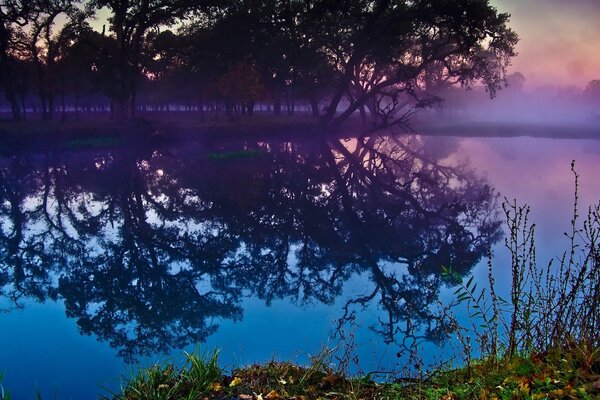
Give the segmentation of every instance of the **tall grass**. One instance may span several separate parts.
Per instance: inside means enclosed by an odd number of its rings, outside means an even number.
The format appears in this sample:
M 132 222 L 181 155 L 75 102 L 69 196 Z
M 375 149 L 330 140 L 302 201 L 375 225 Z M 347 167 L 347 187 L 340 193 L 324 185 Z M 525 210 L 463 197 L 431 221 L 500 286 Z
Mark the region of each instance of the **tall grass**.
M 0 374 L 0 400 L 9 400 L 11 399 L 10 394 L 7 390 L 6 392 L 2 384 L 4 376 L 4 371 L 1 371 Z
M 496 294 L 491 254 L 488 263 L 488 287 L 478 290 L 471 277 L 455 291 L 459 302 L 466 302 L 471 321 L 479 321 L 478 325 L 472 324 L 479 340 L 481 355 L 495 358 L 500 357 L 509 360 L 518 354 L 528 354 L 578 346 L 588 349 L 600 348 L 600 202 L 588 208 L 583 221 L 580 213 L 579 180 L 574 161 L 571 166 L 575 182 L 573 210 L 569 231 L 565 233 L 567 248 L 560 256 L 540 266 L 536 256 L 535 231 L 537 226 L 530 221 L 530 206 L 518 205 L 516 201 L 505 200 L 503 204 L 507 230 L 505 245 L 510 253 L 510 271 L 512 276 L 509 301 L 505 300 Z M 446 269 L 445 274 L 454 274 L 451 269 Z
M 137 372 L 127 381 L 121 393 L 114 395 L 113 399 L 126 400 L 160 400 L 183 399 L 201 399 L 213 391 L 215 382 L 219 382 L 223 374 L 218 365 L 218 350 L 210 354 L 186 353 L 186 361 L 182 367 L 178 368 L 173 364 L 160 365 L 156 364 L 149 368 Z

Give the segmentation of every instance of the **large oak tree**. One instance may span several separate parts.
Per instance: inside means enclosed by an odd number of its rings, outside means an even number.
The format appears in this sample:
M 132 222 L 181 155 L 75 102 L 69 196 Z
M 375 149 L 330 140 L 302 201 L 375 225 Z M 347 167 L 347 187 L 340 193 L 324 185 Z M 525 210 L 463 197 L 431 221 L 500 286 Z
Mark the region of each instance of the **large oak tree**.
M 371 116 L 380 124 L 389 124 L 397 121 L 394 117 L 401 107 L 406 96 L 415 97 L 428 67 L 436 63 L 443 66 L 443 73 L 457 83 L 468 86 L 481 82 L 493 96 L 505 81 L 506 69 L 512 57 L 516 55 L 514 48 L 518 41 L 518 36 L 507 26 L 510 15 L 499 12 L 485 0 L 345 0 L 335 1 L 317 0 L 306 2 L 306 17 L 312 24 L 313 40 L 322 44 L 320 48 L 337 71 L 336 85 L 323 118 L 324 124 L 338 126 L 354 113 L 364 107 L 369 107 Z

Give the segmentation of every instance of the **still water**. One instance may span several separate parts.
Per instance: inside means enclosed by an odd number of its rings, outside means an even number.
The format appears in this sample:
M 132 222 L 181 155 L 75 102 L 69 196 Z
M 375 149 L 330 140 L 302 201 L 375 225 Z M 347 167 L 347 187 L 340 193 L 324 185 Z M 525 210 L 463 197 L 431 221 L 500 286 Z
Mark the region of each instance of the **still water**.
M 33 398 L 37 387 L 44 398 L 83 399 L 118 390 L 121 377 L 130 375 L 132 368 L 188 351 L 200 343 L 202 349 L 221 348 L 221 363 L 228 368 L 273 358 L 303 361 L 327 345 L 349 350 L 345 360 L 352 372 L 403 368 L 402 349 L 420 340 L 428 363 L 445 356 L 446 347 L 437 347 L 452 331 L 454 319 L 440 311 L 452 292 L 440 273 L 445 265 L 465 276 L 485 277 L 485 256 L 491 246 L 500 291 L 508 288 L 507 254 L 502 249 L 503 222 L 499 206 L 504 197 L 530 204 L 538 227 L 538 260 L 558 256 L 566 244 L 562 232 L 569 230 L 575 181 L 569 167 L 573 159 L 580 177 L 580 202 L 583 208 L 600 200 L 600 181 L 595 177 L 600 160 L 600 141 L 529 138 L 402 137 L 284 141 L 218 141 L 94 150 L 28 152 L 0 157 L 0 370 L 6 373 L 4 384 L 16 399 Z

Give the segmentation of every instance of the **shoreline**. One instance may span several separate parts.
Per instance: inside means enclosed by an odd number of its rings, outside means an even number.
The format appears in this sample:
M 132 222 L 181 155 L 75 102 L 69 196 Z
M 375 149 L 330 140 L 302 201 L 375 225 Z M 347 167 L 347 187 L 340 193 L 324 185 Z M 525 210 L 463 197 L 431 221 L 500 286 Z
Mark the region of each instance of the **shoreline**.
M 160 144 L 193 140 L 209 141 L 228 140 L 271 140 L 275 139 L 290 140 L 311 139 L 317 137 L 332 137 L 350 138 L 359 136 L 364 128 L 359 118 L 354 118 L 336 132 L 328 132 L 318 124 L 318 120 L 305 113 L 289 116 L 277 116 L 264 112 L 231 120 L 224 117 L 217 119 L 207 118 L 201 119 L 194 115 L 183 116 L 176 114 L 159 115 L 155 113 L 124 121 L 115 121 L 95 115 L 91 119 L 89 115 L 79 120 L 70 119 L 65 121 L 54 120 L 50 121 L 37 120 L 15 121 L 0 120 L 0 145 L 4 154 L 35 148 L 55 149 L 102 148 L 136 144 Z M 470 137 L 492 137 L 496 138 L 527 137 L 554 139 L 600 139 L 600 127 L 592 124 L 583 124 L 516 122 L 512 123 L 491 121 L 422 119 L 417 117 L 409 121 L 408 130 L 386 131 L 404 135 L 416 134 L 425 136 Z M 380 134 L 388 134 L 383 129 Z

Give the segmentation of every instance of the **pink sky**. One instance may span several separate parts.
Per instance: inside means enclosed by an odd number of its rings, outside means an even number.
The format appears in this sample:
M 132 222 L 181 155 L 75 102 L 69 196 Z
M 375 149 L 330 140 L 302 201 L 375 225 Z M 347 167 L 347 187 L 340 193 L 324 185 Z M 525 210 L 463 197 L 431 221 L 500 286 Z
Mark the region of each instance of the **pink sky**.
M 511 25 L 522 39 L 517 48 L 519 55 L 513 62 L 512 71 L 520 71 L 527 79 L 527 88 L 531 89 L 539 86 L 550 85 L 558 85 L 562 86 L 575 85 L 582 87 L 592 79 L 600 79 L 600 0 L 490 0 L 502 12 L 512 13 Z

